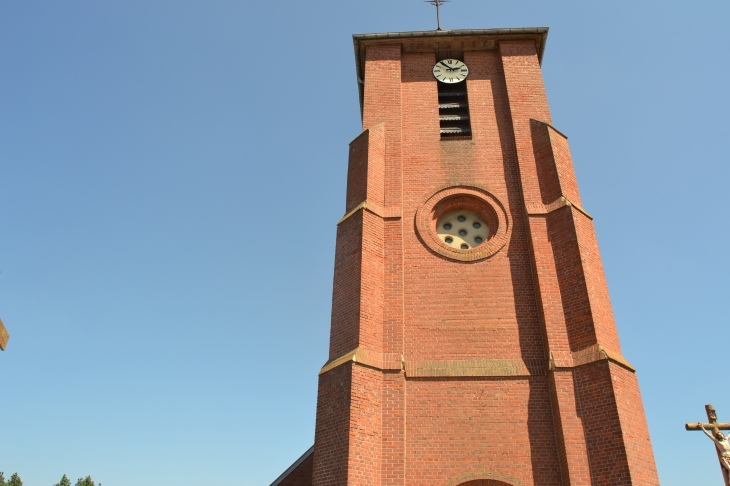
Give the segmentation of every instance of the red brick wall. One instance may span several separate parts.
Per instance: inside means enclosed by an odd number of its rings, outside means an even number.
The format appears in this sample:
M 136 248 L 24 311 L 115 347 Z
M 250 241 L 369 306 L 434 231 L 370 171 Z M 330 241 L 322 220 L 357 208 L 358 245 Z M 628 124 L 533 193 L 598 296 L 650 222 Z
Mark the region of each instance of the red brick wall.
M 343 298 L 354 301 L 360 300 L 359 312 L 355 320 L 357 332 L 347 346 L 332 348 L 330 352 L 330 358 L 334 358 L 361 346 L 373 351 L 381 352 L 382 348 L 383 288 L 383 222 L 382 218 L 368 211 L 361 211 L 344 222 L 340 226 L 357 226 L 356 235 L 360 242 L 361 258 L 350 258 L 359 262 L 359 274 L 352 275 L 360 280 L 354 283 L 350 275 L 335 280 L 335 291 L 339 292 L 338 288 L 358 288 L 359 293 L 352 292 Z M 333 313 L 333 326 L 339 322 L 338 317 Z M 352 255 L 343 253 L 342 260 L 346 260 Z
M 278 486 L 311 486 L 313 477 L 313 454 L 308 457 L 281 482 L 280 482 Z
M 494 473 L 517 480 L 524 484 L 561 485 L 559 458 L 556 450 L 547 383 L 543 376 L 532 379 L 519 379 L 496 378 L 484 379 L 408 380 L 407 385 L 408 437 L 406 466 L 407 474 L 406 485 L 444 485 L 461 476 L 482 473 Z
M 382 352 L 383 326 L 383 287 L 384 269 L 383 264 L 384 223 L 383 218 L 368 211 L 363 211 L 363 248 L 361 297 L 360 333 L 359 345 L 376 352 Z
M 575 369 L 576 381 L 575 385 L 580 405 L 591 473 L 592 485 L 618 485 L 631 484 L 631 474 L 628 465 L 623 435 L 612 383 L 609 362 L 601 362 Z
M 575 221 L 585 217 L 581 214 L 575 215 L 573 210 L 567 206 L 550 213 L 547 217 L 549 236 L 555 261 L 563 310 L 568 336 L 571 351 L 576 352 L 596 344 L 596 336 L 594 326 L 594 318 L 590 304 L 580 250 L 575 228 Z
M 366 130 L 357 138 L 350 143 L 347 182 L 347 191 L 345 212 L 348 213 L 361 203 L 367 200 L 367 191 L 368 185 L 362 182 L 368 180 L 368 164 L 370 133 Z
M 357 211 L 338 225 L 329 360 L 334 360 L 358 348 L 427 364 L 468 360 L 509 360 L 552 364 L 549 371 L 512 376 L 414 378 L 391 364 L 381 370 L 370 362 L 347 362 L 320 375 L 313 473 L 313 485 L 523 485 L 658 485 L 636 377 L 630 370 L 607 360 L 608 355 L 595 348 L 596 361 L 575 368 L 574 354 L 596 345 L 620 357 L 620 349 L 592 220 L 583 212 L 567 139 L 552 126 L 534 41 L 500 41 L 495 50 L 464 51 L 470 73 L 467 84 L 473 139 L 440 141 L 437 85 L 431 73 L 436 53 L 403 51 L 395 38 L 393 43 L 369 46 L 364 52 L 363 134 L 351 143 L 345 214 L 366 201 L 369 209 Z M 453 260 L 435 252 L 421 240 L 413 221 L 420 206 L 439 189 L 451 186 L 472 186 L 488 191 L 503 204 L 510 222 L 509 240 L 503 249 L 485 259 L 469 262 Z
M 385 131 L 383 123 L 372 127 L 364 132 L 350 144 L 346 207 L 348 213 L 360 204 L 366 201 L 384 206 L 385 151 Z
M 613 388 L 624 441 L 626 447 L 627 459 L 632 476 L 633 484 L 659 484 L 647 423 L 645 417 L 637 376 L 620 366 L 610 363 Z
M 382 372 L 362 366 L 354 366 L 352 370 L 352 380 L 350 422 L 350 443 L 348 463 L 348 485 L 357 486 L 380 486 L 382 435 Z
M 435 59 L 421 54 L 404 55 L 405 72 L 412 76 L 403 79 L 403 100 L 404 136 L 402 153 L 404 170 L 403 221 L 412 222 L 419 205 L 438 188 L 445 185 L 470 184 L 487 188 L 505 203 L 514 221 L 514 229 L 508 247 L 490 259 L 471 264 L 457 263 L 434 254 L 419 241 L 412 225 L 405 225 L 404 249 L 405 309 L 405 356 L 415 360 L 431 360 L 479 357 L 499 359 L 512 358 L 543 358 L 544 354 L 530 273 L 530 262 L 520 203 L 518 182 L 513 152 L 505 153 L 498 120 L 508 123 L 506 102 L 494 95 L 504 90 L 500 77 L 499 58 L 496 52 L 480 52 L 465 56 L 471 71 L 467 85 L 475 140 L 440 142 L 437 114 L 437 93 L 431 70 Z M 431 133 L 430 141 L 410 137 L 410 133 Z
M 405 428 L 406 420 L 405 393 L 406 383 L 401 372 L 391 372 L 383 374 L 382 416 L 382 450 L 381 485 L 403 485 L 405 476 L 405 446 L 406 432 Z
M 549 126 L 548 131 L 553 154 L 553 158 L 563 195 L 576 204 L 581 205 L 581 201 L 571 155 L 569 150 L 567 138 L 553 128 Z
M 605 348 L 617 353 L 621 352 L 617 331 L 615 324 L 606 281 L 594 227 L 593 222 L 573 209 L 574 230 L 577 238 L 586 288 L 585 299 L 589 301 L 591 315 L 593 320 L 597 342 Z
M 333 359 L 356 348 L 359 342 L 361 277 L 363 246 L 363 221 L 366 216 L 364 211 L 360 211 L 339 225 L 337 229 L 337 239 L 335 255 L 335 261 L 332 312 L 332 324 L 330 336 L 330 348 L 329 359 Z
M 319 376 L 315 437 L 315 449 L 313 455 L 313 484 L 319 486 L 340 486 L 348 484 L 348 462 L 350 443 L 350 424 L 352 381 L 352 364 L 346 364 Z
M 531 136 L 531 119 L 551 124 L 551 119 L 540 68 L 533 42 L 515 41 L 513 42 L 501 42 L 499 47 L 501 55 L 509 102 L 510 115 L 518 161 L 522 191 L 522 195 L 526 204 L 541 203 L 541 194 L 534 155 Z
M 400 205 L 400 198 L 402 181 L 400 177 L 401 165 L 400 156 L 401 134 L 401 45 L 381 45 L 367 49 L 366 58 L 363 115 L 363 130 L 368 129 L 381 123 L 385 123 L 385 144 L 386 150 L 385 173 L 385 204 L 394 206 Z
M 584 485 L 591 484 L 591 476 L 580 406 L 575 393 L 575 378 L 572 370 L 560 370 L 549 374 L 549 383 L 551 390 L 551 403 L 557 443 L 561 463 L 562 485 Z

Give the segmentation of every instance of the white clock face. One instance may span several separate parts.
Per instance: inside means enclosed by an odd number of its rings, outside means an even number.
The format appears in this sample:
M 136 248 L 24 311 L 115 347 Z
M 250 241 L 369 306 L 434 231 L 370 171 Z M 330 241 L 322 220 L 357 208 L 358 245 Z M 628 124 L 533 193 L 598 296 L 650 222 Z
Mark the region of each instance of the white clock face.
M 444 83 L 452 84 L 461 82 L 465 80 L 469 73 L 468 67 L 461 61 L 454 59 L 446 59 L 436 63 L 436 64 L 433 68 L 433 73 L 437 80 Z

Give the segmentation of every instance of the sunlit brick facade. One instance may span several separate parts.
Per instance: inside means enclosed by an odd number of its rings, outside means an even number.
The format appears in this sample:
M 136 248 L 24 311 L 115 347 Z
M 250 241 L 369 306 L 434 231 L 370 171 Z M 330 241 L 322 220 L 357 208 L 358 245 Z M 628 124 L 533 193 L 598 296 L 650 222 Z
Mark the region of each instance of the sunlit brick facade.
M 548 29 L 508 29 L 485 31 L 446 31 L 354 36 L 364 132 L 350 144 L 346 207 L 338 224 L 329 359 L 320 372 L 314 448 L 273 484 L 298 486 L 659 485 L 635 371 L 622 355 L 591 215 L 582 206 L 566 136 L 552 126 L 540 65 Z M 457 86 L 467 104 L 469 129 L 453 137 L 443 130 L 448 102 L 431 70 L 443 59 L 461 59 L 469 68 L 468 78 Z M 479 214 L 489 227 L 489 238 L 479 245 L 463 249 L 450 246 L 437 231 L 445 216 L 464 210 Z

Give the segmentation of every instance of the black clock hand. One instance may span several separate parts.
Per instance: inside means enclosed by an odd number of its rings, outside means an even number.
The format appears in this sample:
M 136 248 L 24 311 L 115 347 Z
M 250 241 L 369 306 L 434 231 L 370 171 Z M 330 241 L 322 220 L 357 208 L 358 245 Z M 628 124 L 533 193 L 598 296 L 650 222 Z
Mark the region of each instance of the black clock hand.
M 456 70 L 456 68 L 452 68 L 443 62 L 440 62 L 440 64 L 441 64 L 445 67 L 450 71 L 452 71 Z

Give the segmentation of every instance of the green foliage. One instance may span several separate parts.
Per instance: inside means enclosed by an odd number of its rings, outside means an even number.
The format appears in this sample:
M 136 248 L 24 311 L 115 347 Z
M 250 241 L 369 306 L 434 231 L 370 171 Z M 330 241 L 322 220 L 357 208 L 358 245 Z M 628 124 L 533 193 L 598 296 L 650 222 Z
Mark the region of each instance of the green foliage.
M 62 478 L 59 483 L 58 483 L 53 486 L 71 486 L 71 482 L 70 481 L 65 474 L 64 474 Z
M 21 486 L 23 485 L 22 481 L 17 473 L 14 473 L 11 477 L 7 482 L 7 486 Z
M 90 476 L 85 477 L 87 478 L 79 478 L 75 486 L 95 486 L 94 482 Z M 98 485 L 101 486 L 101 485 L 102 484 Z
M 23 482 L 17 473 L 14 473 L 8 481 L 4 477 L 4 472 L 0 472 L 0 486 L 23 486 Z M 85 478 L 79 478 L 75 486 L 96 486 L 90 475 Z M 53 486 L 71 486 L 71 483 L 67 476 L 64 474 L 59 483 L 57 483 Z M 98 486 L 102 486 L 100 482 Z

